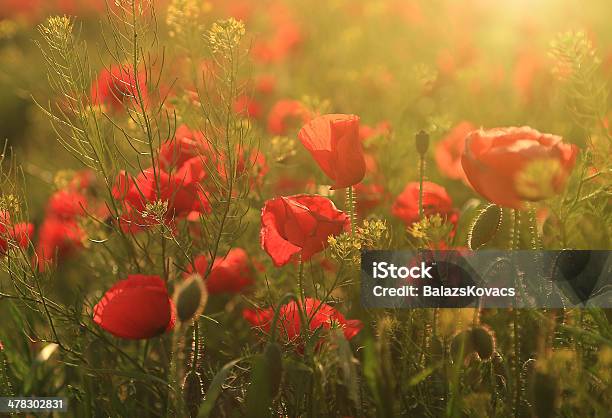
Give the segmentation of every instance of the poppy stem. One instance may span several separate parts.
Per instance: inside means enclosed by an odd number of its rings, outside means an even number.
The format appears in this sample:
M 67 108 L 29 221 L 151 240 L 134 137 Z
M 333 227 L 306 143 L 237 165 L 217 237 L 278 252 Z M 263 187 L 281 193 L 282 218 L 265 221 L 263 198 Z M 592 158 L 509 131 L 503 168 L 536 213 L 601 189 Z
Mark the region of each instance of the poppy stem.
M 424 214 L 423 203 L 423 188 L 425 168 L 425 158 L 424 154 L 420 154 L 419 159 L 419 195 L 418 208 L 419 218 L 422 219 Z
M 520 227 L 521 215 L 520 210 L 512 209 L 513 222 L 512 231 L 512 235 L 511 250 L 518 250 L 520 246 Z
M 305 297 L 305 293 L 303 285 L 304 275 L 303 262 L 301 254 L 300 256 L 298 268 L 298 286 L 300 301 L 302 305 L 303 307 L 304 305 Z
M 299 306 L 300 302 L 296 295 L 292 293 L 288 293 L 281 299 L 278 305 L 274 311 L 274 315 L 270 332 L 270 343 L 276 342 L 277 325 L 280 314 L 280 309 L 291 300 L 295 301 Z M 303 311 L 304 305 L 302 304 L 298 308 L 301 324 L 304 327 L 300 329 L 306 329 L 308 320 L 306 317 L 305 311 Z
M 146 369 L 146 361 L 148 356 L 149 348 L 149 344 L 150 340 L 148 339 L 146 340 L 145 340 L 143 349 L 142 364 L 143 368 Z
M 514 416 L 519 417 L 521 410 L 522 379 L 521 378 L 521 347 L 520 324 L 520 313 L 519 309 L 516 305 L 512 311 L 513 340 L 514 356 L 514 400 L 513 404 L 514 408 Z M 518 250 L 520 246 L 520 210 L 514 209 L 512 211 L 513 220 L 512 233 L 512 250 Z
M 190 368 L 191 371 L 195 371 L 197 367 L 199 361 L 200 339 L 199 326 L 199 322 L 196 317 L 193 324 L 192 345 L 192 352 Z
M 355 225 L 357 221 L 356 217 L 355 208 L 355 204 L 353 186 L 349 186 L 346 190 L 346 209 L 349 215 L 351 231 L 351 235 L 355 235 Z

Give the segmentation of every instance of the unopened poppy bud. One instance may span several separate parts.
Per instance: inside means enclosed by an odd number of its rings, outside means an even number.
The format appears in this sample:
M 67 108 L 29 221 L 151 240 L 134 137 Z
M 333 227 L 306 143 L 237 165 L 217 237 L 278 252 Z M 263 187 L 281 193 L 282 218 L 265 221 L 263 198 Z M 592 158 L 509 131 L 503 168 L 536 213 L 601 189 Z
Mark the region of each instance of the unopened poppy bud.
M 185 322 L 197 316 L 203 311 L 207 301 L 208 295 L 206 288 L 203 283 L 201 276 L 197 274 L 193 274 L 185 279 L 185 281 L 175 290 L 175 304 L 177 313 L 177 317 L 181 322 Z
M 204 396 L 202 380 L 200 375 L 201 374 L 193 370 L 191 370 L 186 374 L 185 379 L 183 386 L 183 391 L 185 399 L 186 404 L 191 414 L 189 415 L 193 416 L 197 415 L 198 408 Z
M 421 130 L 416 134 L 415 139 L 417 152 L 422 156 L 427 152 L 429 145 L 429 134 L 423 130 Z
M 486 361 L 492 358 L 495 347 L 495 339 L 493 335 L 492 331 L 485 327 L 476 327 L 471 330 L 471 337 L 472 343 L 481 360 Z

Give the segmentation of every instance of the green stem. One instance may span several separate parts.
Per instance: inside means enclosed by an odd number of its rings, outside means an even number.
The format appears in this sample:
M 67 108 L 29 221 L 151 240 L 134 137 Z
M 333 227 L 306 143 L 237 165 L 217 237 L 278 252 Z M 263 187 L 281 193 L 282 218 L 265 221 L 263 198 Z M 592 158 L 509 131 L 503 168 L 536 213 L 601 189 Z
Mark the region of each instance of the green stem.
M 419 200 L 418 202 L 419 218 L 422 219 L 424 214 L 423 203 L 423 188 L 425 168 L 425 160 L 424 155 L 420 155 L 419 160 Z
M 299 300 L 294 293 L 288 293 L 281 299 L 274 313 L 271 330 L 270 337 L 270 342 L 272 343 L 276 342 L 277 325 L 280 314 L 281 307 L 285 305 L 288 301 L 292 300 L 299 304 Z M 302 328 L 303 330 L 307 324 L 306 316 L 302 306 L 298 307 Z
M 355 208 L 354 193 L 353 186 L 349 186 L 346 190 L 346 208 L 350 221 L 351 235 L 355 235 L 355 226 L 357 221 L 356 217 Z
M 192 354 L 190 368 L 191 372 L 196 370 L 200 355 L 199 350 L 200 352 L 200 342 L 199 323 L 198 318 L 194 319 L 193 328 Z
M 147 339 L 144 344 L 143 348 L 142 365 L 145 370 L 146 368 L 146 362 L 148 355 L 150 341 L 151 340 Z
M 304 305 L 305 297 L 305 293 L 303 284 L 304 280 L 304 265 L 301 254 L 300 257 L 298 267 L 298 286 L 300 301 L 302 305 L 303 307 Z
M 516 306 L 513 310 L 513 326 L 514 348 L 514 371 L 515 375 L 514 378 L 515 382 L 514 403 L 514 417 L 520 417 L 521 390 L 522 386 L 521 381 L 521 370 L 520 347 L 520 329 L 519 324 L 520 316 L 520 312 Z
M 512 237 L 511 250 L 518 250 L 520 247 L 520 211 L 516 209 L 512 209 L 513 220 L 512 233 Z
M 513 334 L 514 356 L 514 379 L 515 383 L 514 390 L 514 400 L 513 404 L 514 408 L 514 416 L 519 417 L 520 413 L 522 385 L 521 378 L 520 333 L 520 313 L 519 308 L 515 306 L 512 311 Z M 513 208 L 512 246 L 512 250 L 518 250 L 520 246 L 520 211 Z

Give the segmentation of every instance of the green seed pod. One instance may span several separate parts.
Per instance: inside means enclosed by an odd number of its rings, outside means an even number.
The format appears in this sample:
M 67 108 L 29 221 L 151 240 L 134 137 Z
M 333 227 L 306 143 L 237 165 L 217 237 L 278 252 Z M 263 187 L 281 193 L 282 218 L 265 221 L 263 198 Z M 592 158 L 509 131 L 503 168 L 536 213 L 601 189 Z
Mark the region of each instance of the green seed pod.
M 200 275 L 194 274 L 185 279 L 185 281 L 175 290 L 175 303 L 178 321 L 184 322 L 188 321 L 197 316 L 203 311 L 207 301 L 208 295 L 206 288 Z
M 203 398 L 204 393 L 203 390 L 203 386 L 201 377 L 199 373 L 191 369 L 186 375 L 183 385 L 183 391 L 186 405 L 190 412 L 190 416 L 196 416 L 200 404 Z
M 422 156 L 427 152 L 429 145 L 429 134 L 423 130 L 420 130 L 416 135 L 415 137 L 416 147 L 417 152 Z
M 282 354 L 280 346 L 276 343 L 269 343 L 264 352 L 264 357 L 267 367 L 269 375 L 270 390 L 270 394 L 273 399 L 277 396 L 281 383 L 283 371 Z
M 480 326 L 470 330 L 472 343 L 481 360 L 485 361 L 490 360 L 495 350 L 495 339 L 492 331 L 488 327 Z

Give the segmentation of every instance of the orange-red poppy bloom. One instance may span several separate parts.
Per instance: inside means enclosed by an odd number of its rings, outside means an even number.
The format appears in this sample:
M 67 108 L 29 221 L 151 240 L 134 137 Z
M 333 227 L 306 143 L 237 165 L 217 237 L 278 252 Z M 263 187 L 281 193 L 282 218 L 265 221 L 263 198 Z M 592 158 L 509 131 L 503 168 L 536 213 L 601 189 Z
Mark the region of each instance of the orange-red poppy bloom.
M 476 191 L 490 201 L 499 205 L 519 209 L 523 207 L 525 201 L 538 201 L 552 196 L 562 190 L 575 163 L 578 149 L 575 145 L 564 143 L 560 136 L 542 133 L 529 127 L 510 127 L 474 131 L 468 135 L 462 160 L 462 165 L 470 183 Z
M 324 173 L 333 181 L 332 190 L 352 186 L 360 182 L 365 175 L 366 166 L 362 144 L 359 134 L 359 117 L 355 115 L 335 114 L 329 114 L 317 117 L 304 126 L 299 132 L 298 137 L 302 143 L 311 154 Z
M 333 307 L 316 299 L 310 298 L 306 298 L 304 302 L 306 314 L 306 318 L 310 319 L 309 328 L 312 332 L 318 329 L 330 330 L 333 326 L 342 329 L 345 338 L 349 340 L 359 333 L 363 325 L 360 320 L 347 320 L 344 315 Z M 280 307 L 278 330 L 287 341 L 295 341 L 300 334 L 302 326 L 298 307 L 300 306 L 294 301 Z M 254 326 L 259 328 L 268 333 L 270 332 L 275 311 L 271 308 L 257 310 L 245 309 L 243 312 L 243 317 Z
M 444 187 L 432 182 L 425 181 L 423 184 L 423 198 L 422 203 L 424 216 L 430 216 L 435 214 L 439 214 L 448 218 L 449 220 L 454 221 L 454 216 L 455 212 L 453 208 L 452 200 Z M 398 196 L 391 209 L 393 215 L 399 218 L 405 223 L 406 227 L 410 227 L 415 222 L 419 220 L 419 182 L 412 182 L 407 184 L 402 193 Z
M 327 244 L 327 240 L 330 235 L 337 235 L 349 229 L 350 223 L 348 216 L 336 208 L 332 201 L 324 197 L 315 195 L 297 195 L 288 197 L 281 197 L 269 200 L 265 204 L 261 215 L 262 224 L 260 235 L 261 247 L 271 256 L 275 266 L 281 266 L 289 262 L 294 255 L 301 254 L 302 261 L 307 261 L 315 254 L 323 250 Z
M 157 336 L 173 328 L 175 323 L 175 312 L 174 305 L 168 294 L 166 285 L 161 277 L 135 274 L 129 275 L 127 279 L 120 281 L 107 291 L 100 302 L 94 306 L 94 322 L 110 333 L 120 338 L 129 339 L 145 339 Z
M 268 116 L 267 127 L 269 132 L 274 135 L 286 135 L 293 126 L 296 128 L 307 122 L 311 119 L 311 113 L 300 101 L 294 100 L 280 100 L 273 105 Z
M 29 223 L 19 223 L 13 224 L 8 213 L 0 210 L 0 256 L 4 256 L 7 252 L 9 247 L 9 241 L 14 241 L 20 248 L 26 248 L 32 235 L 35 227 Z
M 436 144 L 435 153 L 435 158 L 438 168 L 442 174 L 449 178 L 463 181 L 468 184 L 461 162 L 461 157 L 465 147 L 465 140 L 468 134 L 477 128 L 469 122 L 463 121 L 458 124 L 441 140 Z
M 105 105 L 116 111 L 122 110 L 126 106 L 131 104 L 134 105 L 142 99 L 145 106 L 149 100 L 146 83 L 146 74 L 140 73 L 135 77 L 132 70 L 126 66 L 115 65 L 109 69 L 102 69 L 97 78 L 92 85 L 90 91 L 91 101 L 96 104 Z
M 211 271 L 205 281 L 206 288 L 210 294 L 227 293 L 239 293 L 245 288 L 253 284 L 253 271 L 250 264 L 248 256 L 245 250 L 241 248 L 232 248 L 225 257 L 217 257 L 214 262 Z M 206 274 L 209 262 L 207 256 L 201 255 L 194 259 L 196 272 L 203 276 Z M 187 269 L 186 276 L 193 272 L 193 267 L 190 265 Z

